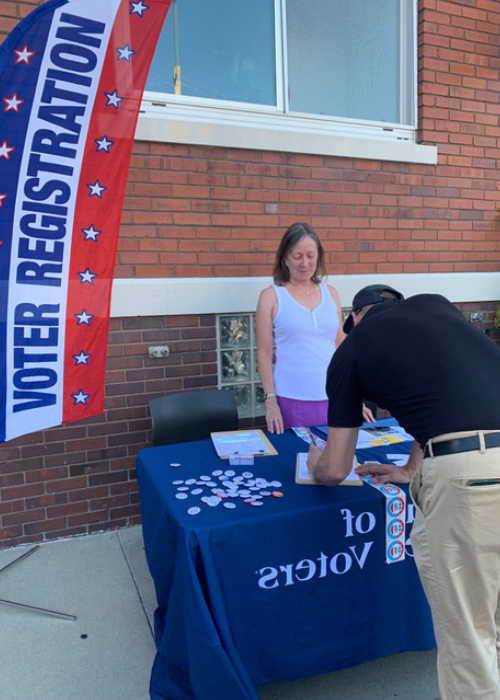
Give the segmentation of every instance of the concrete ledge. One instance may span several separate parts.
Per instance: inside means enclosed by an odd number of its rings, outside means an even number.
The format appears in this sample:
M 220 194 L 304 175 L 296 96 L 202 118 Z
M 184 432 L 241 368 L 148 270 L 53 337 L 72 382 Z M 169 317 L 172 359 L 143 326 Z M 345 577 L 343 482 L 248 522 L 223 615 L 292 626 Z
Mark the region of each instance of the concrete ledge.
M 260 292 L 273 281 L 269 277 L 237 278 L 200 278 L 114 279 L 111 303 L 111 317 L 123 317 L 226 313 L 254 312 Z M 454 303 L 495 301 L 500 298 L 500 272 L 490 273 L 479 273 L 412 275 L 408 274 L 390 275 L 359 275 L 329 276 L 328 280 L 338 291 L 344 308 L 349 308 L 354 294 L 361 288 L 369 284 L 383 282 L 399 290 L 406 296 L 422 293 L 440 293 Z
M 383 128 L 375 126 L 347 123 L 286 115 L 184 105 L 170 103 L 162 105 L 144 105 L 139 117 L 135 136 L 135 140 L 268 151 L 354 158 L 436 165 L 438 156 L 437 146 L 416 144 L 412 129 Z

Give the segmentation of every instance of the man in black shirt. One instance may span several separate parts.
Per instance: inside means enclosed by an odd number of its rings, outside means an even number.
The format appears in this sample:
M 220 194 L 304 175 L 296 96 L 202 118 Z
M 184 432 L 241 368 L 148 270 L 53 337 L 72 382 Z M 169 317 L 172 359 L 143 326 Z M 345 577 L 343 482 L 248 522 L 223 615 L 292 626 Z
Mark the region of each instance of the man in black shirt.
M 349 473 L 362 420 L 362 400 L 366 399 L 389 411 L 415 440 L 406 466 L 364 465 L 359 469 L 377 474 L 373 482 L 411 483 L 411 493 L 417 508 L 411 537 L 415 558 L 431 609 L 438 646 L 438 674 L 442 700 L 500 700 L 499 663 L 496 646 L 500 633 L 500 348 L 488 337 L 474 328 L 450 302 L 440 295 L 421 294 L 405 300 L 399 292 L 385 285 L 372 285 L 361 290 L 353 299 L 353 310 L 344 327 L 349 334 L 334 354 L 327 375 L 327 393 L 329 398 L 328 439 L 324 452 L 312 445 L 307 464 L 314 480 L 335 486 Z

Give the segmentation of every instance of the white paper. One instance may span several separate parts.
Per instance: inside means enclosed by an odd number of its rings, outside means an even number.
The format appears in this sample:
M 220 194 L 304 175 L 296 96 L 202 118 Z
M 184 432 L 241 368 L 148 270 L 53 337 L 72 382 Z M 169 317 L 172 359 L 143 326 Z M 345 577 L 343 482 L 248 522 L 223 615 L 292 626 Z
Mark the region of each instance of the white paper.
M 413 441 L 412 436 L 407 433 L 399 426 L 375 426 L 371 428 L 363 428 L 359 430 L 358 439 L 356 449 L 364 449 L 376 446 L 386 446 L 400 442 L 407 441 Z
M 405 466 L 407 463 L 409 458 L 409 454 L 387 454 L 387 459 L 394 462 L 398 466 Z
M 236 431 L 225 433 L 212 433 L 211 437 L 218 456 L 221 457 L 235 455 L 248 455 L 269 454 L 269 449 L 263 441 L 258 431 L 244 431 L 240 432 Z
M 307 465 L 307 461 L 308 453 L 299 453 L 298 472 L 298 478 L 309 481 L 313 481 L 309 473 Z M 345 479 L 349 481 L 359 481 L 361 480 L 358 474 L 354 471 L 356 466 L 355 460 L 353 460 L 351 471 Z

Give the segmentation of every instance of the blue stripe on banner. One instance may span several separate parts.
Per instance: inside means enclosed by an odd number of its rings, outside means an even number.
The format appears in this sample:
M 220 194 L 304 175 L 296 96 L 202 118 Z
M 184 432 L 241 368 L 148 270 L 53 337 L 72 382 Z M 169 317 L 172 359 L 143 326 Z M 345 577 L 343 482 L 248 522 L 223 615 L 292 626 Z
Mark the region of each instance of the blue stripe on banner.
M 9 277 L 12 251 L 12 229 L 20 166 L 22 161 L 26 135 L 40 68 L 54 12 L 58 7 L 67 4 L 68 0 L 51 0 L 37 8 L 18 24 L 5 40 L 0 48 L 0 312 L 0 443 L 6 440 L 6 394 L 7 388 L 6 355 L 7 343 L 13 341 L 6 338 Z M 29 68 L 16 51 L 22 52 L 26 46 L 28 50 Z

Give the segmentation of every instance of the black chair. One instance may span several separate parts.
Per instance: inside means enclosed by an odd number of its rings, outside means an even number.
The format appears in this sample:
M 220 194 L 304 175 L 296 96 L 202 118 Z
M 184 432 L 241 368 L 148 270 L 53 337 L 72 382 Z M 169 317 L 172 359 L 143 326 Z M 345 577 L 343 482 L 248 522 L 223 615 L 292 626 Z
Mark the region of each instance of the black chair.
M 236 403 L 233 392 L 228 389 L 219 390 L 203 390 L 177 393 L 153 399 L 149 403 L 152 425 L 152 432 L 151 445 L 156 446 L 208 439 L 211 432 L 235 430 L 238 428 L 238 416 Z

